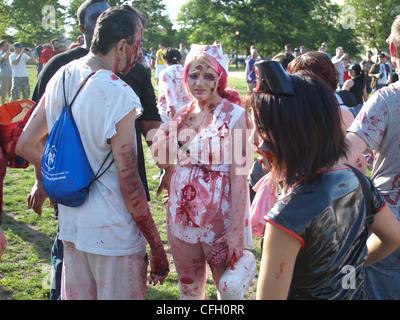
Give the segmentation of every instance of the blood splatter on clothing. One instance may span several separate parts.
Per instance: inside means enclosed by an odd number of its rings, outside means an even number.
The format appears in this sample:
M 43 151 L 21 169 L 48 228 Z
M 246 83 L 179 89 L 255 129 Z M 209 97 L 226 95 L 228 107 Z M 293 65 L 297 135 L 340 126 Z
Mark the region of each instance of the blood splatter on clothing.
M 158 106 L 159 114 L 163 117 L 168 118 L 167 110 L 170 106 L 175 107 L 175 111 L 177 111 L 182 107 L 190 102 L 190 100 L 186 91 L 183 81 L 183 68 L 181 64 L 177 65 L 173 65 L 169 66 L 165 69 L 160 72 L 159 85 L 159 93 Z
M 384 197 L 392 211 L 400 222 L 400 185 L 399 181 L 400 161 L 400 82 L 397 82 L 376 92 L 366 103 L 361 110 L 357 117 L 348 130 L 356 134 L 364 140 L 368 146 L 374 153 L 374 159 L 373 168 L 371 174 L 371 179 L 380 192 Z
M 214 241 L 224 235 L 231 225 L 232 215 L 230 172 L 233 145 L 231 145 L 232 129 L 237 121 L 245 111 L 242 107 L 235 105 L 224 99 L 215 109 L 211 123 L 200 130 L 194 138 L 178 152 L 178 163 L 172 178 L 168 210 L 168 227 L 174 236 L 186 242 L 193 243 L 204 242 L 212 245 Z M 180 117 L 176 118 L 179 128 L 193 109 L 195 104 L 186 105 Z

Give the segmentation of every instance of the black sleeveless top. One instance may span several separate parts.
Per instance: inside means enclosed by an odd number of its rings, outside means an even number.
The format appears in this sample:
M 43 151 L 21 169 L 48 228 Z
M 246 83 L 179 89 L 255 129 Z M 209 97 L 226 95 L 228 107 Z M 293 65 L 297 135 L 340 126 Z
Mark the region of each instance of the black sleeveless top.
M 353 85 L 350 89 L 350 93 L 351 91 L 354 95 L 356 99 L 358 104 L 363 104 L 363 92 L 365 85 L 365 83 L 361 83 L 357 78 L 355 79 L 353 79 Z
M 352 299 L 366 299 L 364 288 L 364 264 L 367 252 L 366 242 L 369 230 L 366 220 L 365 203 L 364 198 L 359 180 L 347 166 L 319 172 L 313 180 L 307 185 L 298 184 L 287 197 L 278 201 L 268 213 L 266 220 L 293 235 L 301 241 L 302 246 L 297 257 L 290 289 L 288 299 L 333 299 L 337 300 Z M 383 198 L 369 179 L 365 177 L 371 190 L 372 202 L 372 213 L 376 214 L 386 205 Z

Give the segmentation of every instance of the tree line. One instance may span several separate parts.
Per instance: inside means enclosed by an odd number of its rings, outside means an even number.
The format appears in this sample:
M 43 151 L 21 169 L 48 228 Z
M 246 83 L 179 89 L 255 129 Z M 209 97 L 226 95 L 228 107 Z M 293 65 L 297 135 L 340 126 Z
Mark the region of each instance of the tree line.
M 146 14 L 147 22 L 144 37 L 144 49 L 157 48 L 159 43 L 164 43 L 168 46 L 178 47 L 180 42 L 190 43 L 212 43 L 218 40 L 227 51 L 236 51 L 236 45 L 241 52 L 248 51 L 251 45 L 256 45 L 260 54 L 265 57 L 271 56 L 283 51 L 284 45 L 289 43 L 296 47 L 305 46 L 309 50 L 317 50 L 323 41 L 327 43 L 332 54 L 337 46 L 342 46 L 353 58 L 363 54 L 366 47 L 378 51 L 387 50 L 386 40 L 390 33 L 390 28 L 394 19 L 400 12 L 400 6 L 396 0 L 345 0 L 342 6 L 333 1 L 313 0 L 190 0 L 182 6 L 177 18 L 179 28 L 175 29 L 166 12 L 166 5 L 158 0 L 139 0 L 127 1 L 109 0 L 109 5 L 119 5 L 125 3 L 133 5 Z M 33 47 L 38 44 L 48 42 L 55 37 L 73 42 L 79 34 L 76 12 L 83 0 L 73 0 L 68 3 L 58 0 L 0 0 L 0 30 L 1 38 L 13 42 L 18 41 Z

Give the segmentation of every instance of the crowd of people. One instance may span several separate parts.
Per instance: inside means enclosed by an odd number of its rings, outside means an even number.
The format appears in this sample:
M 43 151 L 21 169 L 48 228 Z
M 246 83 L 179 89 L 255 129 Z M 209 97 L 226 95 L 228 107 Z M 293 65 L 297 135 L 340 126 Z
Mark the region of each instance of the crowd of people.
M 79 8 L 77 14 L 82 37 L 74 48 L 60 53 L 57 39 L 52 40 L 52 58 L 43 62 L 31 100 L 37 103 L 16 145 L 16 153 L 34 165 L 36 181 L 28 197 L 28 206 L 40 215 L 46 196 L 42 186 L 41 163 L 45 141 L 66 102 L 74 101 L 73 113 L 92 171 L 97 172 L 107 154 L 112 153 L 108 170 L 91 185 L 89 196 L 81 206 L 73 207 L 53 203 L 59 229 L 51 252 L 52 270 L 51 299 L 145 299 L 146 282 L 162 285 L 170 271 L 169 261 L 148 204 L 149 198 L 141 139 L 145 137 L 161 174 L 158 196 L 166 189 L 166 219 L 168 242 L 178 277 L 181 300 L 204 300 L 208 264 L 220 299 L 243 299 L 244 293 L 254 276 L 255 260 L 251 253 L 254 235 L 262 238 L 261 257 L 256 299 L 400 299 L 400 243 L 399 160 L 400 82 L 390 82 L 392 69 L 381 68 L 384 59 L 375 65 L 367 61 L 347 66 L 349 79 L 344 78 L 346 54 L 339 47 L 334 57 L 329 56 L 325 42 L 317 52 L 285 45 L 285 52 L 267 60 L 260 60 L 256 47 L 252 46 L 246 64 L 247 97 L 241 97 L 238 91 L 228 87 L 229 66 L 220 43 L 205 45 L 192 44 L 189 51 L 182 42 L 178 49 L 159 44 L 159 51 L 143 55 L 143 31 L 146 25 L 145 14 L 128 5 L 110 7 L 105 0 L 86 0 Z M 393 67 L 400 66 L 400 15 L 393 23 L 389 43 Z M 370 179 L 366 177 L 366 154 L 372 155 L 373 163 Z M 226 277 L 234 277 L 242 289 L 235 293 Z M 350 106 L 341 91 L 352 93 L 357 103 Z M 5 236 L 0 227 L 0 257 L 6 246 Z M 17 50 L 22 44 L 14 44 L 17 60 L 30 59 Z M 157 100 L 148 70 L 154 68 Z M 11 49 L 2 42 L 1 47 L 7 59 Z M 78 88 L 83 82 L 84 88 L 75 99 Z M 150 247 L 150 258 L 146 252 L 147 243 Z M 254 152 L 260 155 L 254 163 Z M 369 92 L 368 75 L 372 78 Z M 148 263 L 151 270 L 147 278 Z
M 39 45 L 33 50 L 19 42 L 15 42 L 14 44 L 9 44 L 7 40 L 2 40 L 0 43 L 0 59 L 1 57 L 0 71 L 1 93 L 0 91 L 1 104 L 5 103 L 7 96 L 10 97 L 10 101 L 15 101 L 21 99 L 30 99 L 30 87 L 26 64 L 28 63 L 37 65 L 37 73 L 38 75 L 46 63 L 54 56 L 65 51 L 66 50 L 60 49 L 60 43 L 59 39 L 55 38 L 51 40 L 51 44 L 47 44 Z

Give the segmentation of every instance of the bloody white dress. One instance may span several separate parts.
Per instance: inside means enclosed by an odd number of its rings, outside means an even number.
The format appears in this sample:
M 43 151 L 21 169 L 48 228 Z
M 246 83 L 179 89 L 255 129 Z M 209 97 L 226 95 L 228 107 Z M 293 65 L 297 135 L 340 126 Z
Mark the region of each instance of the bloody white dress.
M 232 218 L 232 210 L 230 172 L 232 154 L 232 130 L 235 124 L 245 111 L 243 108 L 224 99 L 216 108 L 210 125 L 201 130 L 188 145 L 179 146 L 177 166 L 172 177 L 168 207 L 167 220 L 169 231 L 176 237 L 183 241 L 193 244 L 203 242 L 212 246 L 215 240 L 219 239 L 230 229 Z M 248 199 L 245 215 L 245 229 L 244 244 L 246 248 L 253 248 L 249 215 L 250 204 Z M 175 119 L 178 123 L 178 128 L 194 108 L 194 103 L 184 106 L 185 110 Z
M 162 121 L 165 122 L 172 120 L 167 113 L 167 109 L 172 106 L 175 107 L 175 111 L 177 111 L 182 107 L 190 102 L 183 80 L 183 68 L 181 64 L 171 65 L 166 68 L 160 72 L 159 84 L 158 86 L 159 92 L 158 105 L 157 105 Z

